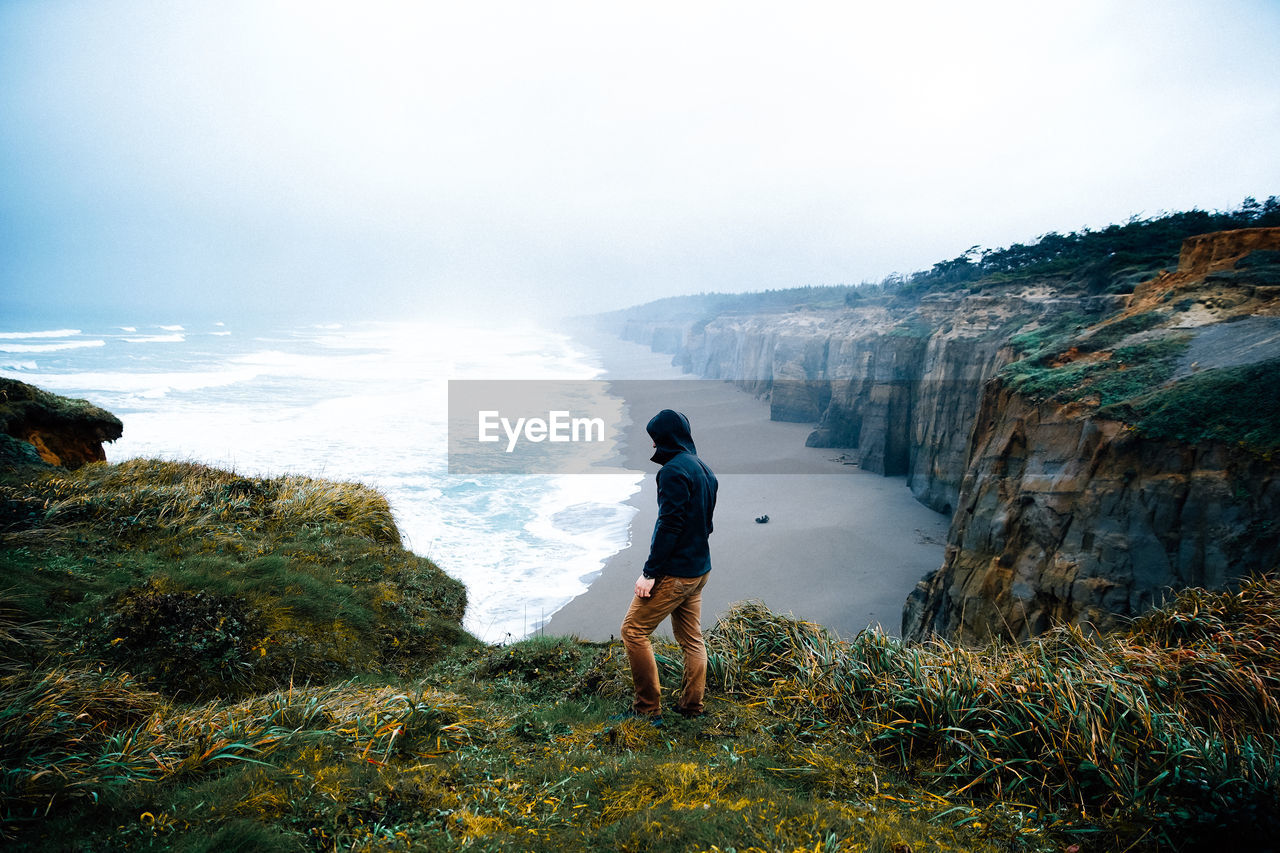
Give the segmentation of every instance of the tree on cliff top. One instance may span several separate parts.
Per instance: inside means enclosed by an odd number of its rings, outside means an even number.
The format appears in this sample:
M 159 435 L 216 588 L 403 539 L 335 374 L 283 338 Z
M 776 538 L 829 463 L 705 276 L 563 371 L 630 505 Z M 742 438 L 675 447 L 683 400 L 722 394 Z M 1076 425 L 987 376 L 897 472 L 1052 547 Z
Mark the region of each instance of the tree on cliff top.
M 1208 212 L 1196 209 L 1145 219 L 1135 216 L 1123 225 L 1113 224 L 1101 230 L 1083 229 L 1065 234 L 1050 231 L 1029 244 L 1016 243 L 1006 248 L 981 250 L 975 245 L 955 259 L 934 264 L 932 268 L 910 275 L 898 290 L 903 296 L 915 296 L 986 280 L 994 283 L 1023 277 L 1061 275 L 1095 292 L 1124 290 L 1133 279 L 1175 266 L 1183 240 L 1200 234 L 1243 228 L 1280 226 L 1280 198 L 1271 195 L 1264 203 L 1248 196 L 1236 211 Z

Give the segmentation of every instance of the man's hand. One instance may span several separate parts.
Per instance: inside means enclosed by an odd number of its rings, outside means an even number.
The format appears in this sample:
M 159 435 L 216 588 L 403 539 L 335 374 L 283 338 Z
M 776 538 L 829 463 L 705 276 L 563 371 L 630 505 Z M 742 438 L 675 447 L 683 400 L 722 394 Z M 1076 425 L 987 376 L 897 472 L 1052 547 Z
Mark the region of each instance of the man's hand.
M 645 598 L 649 597 L 656 580 L 655 578 L 651 578 L 641 575 L 637 580 L 635 586 L 635 595 L 641 598 Z

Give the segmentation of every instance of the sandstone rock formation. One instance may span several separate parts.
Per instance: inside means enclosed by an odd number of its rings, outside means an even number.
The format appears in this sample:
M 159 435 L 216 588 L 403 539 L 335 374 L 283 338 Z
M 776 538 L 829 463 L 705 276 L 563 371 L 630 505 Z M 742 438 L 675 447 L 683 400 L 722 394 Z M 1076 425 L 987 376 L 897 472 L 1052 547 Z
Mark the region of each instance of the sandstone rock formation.
M 972 457 L 952 524 L 943 567 L 920 582 L 909 598 L 903 616 L 903 636 L 921 638 L 933 633 L 973 643 L 998 636 L 1025 639 L 1058 624 L 1085 624 L 1100 630 L 1113 629 L 1165 599 L 1173 590 L 1191 586 L 1219 589 L 1250 573 L 1275 569 L 1280 551 L 1280 526 L 1267 521 L 1280 517 L 1280 468 L 1273 462 L 1218 443 L 1195 445 L 1144 438 L 1117 421 L 1091 417 L 1086 411 L 1050 404 L 1036 404 L 996 383 L 989 386 L 972 442 Z

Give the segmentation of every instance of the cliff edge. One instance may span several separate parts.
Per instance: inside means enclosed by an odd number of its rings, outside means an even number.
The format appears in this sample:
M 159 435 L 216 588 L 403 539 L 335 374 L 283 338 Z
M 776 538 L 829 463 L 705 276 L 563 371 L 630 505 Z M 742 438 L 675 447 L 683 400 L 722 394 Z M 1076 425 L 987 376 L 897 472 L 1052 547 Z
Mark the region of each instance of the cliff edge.
M 119 438 L 124 430 L 121 421 L 110 413 L 86 401 L 66 398 L 13 379 L 0 378 L 0 469 L 21 469 L 51 465 L 74 469 L 90 462 L 106 460 L 102 444 Z
M 1027 347 L 986 386 L 969 445 L 968 462 L 942 568 L 924 579 L 908 599 L 903 618 L 903 636 L 916 639 L 935 634 L 977 643 L 999 636 L 1024 639 L 1062 623 L 1114 629 L 1185 587 L 1229 588 L 1244 577 L 1280 568 L 1280 338 L 1280 227 L 1208 234 L 1185 242 L 1178 269 L 1139 284 L 1120 313 L 1079 333 L 1041 341 L 1015 338 L 1010 348 Z

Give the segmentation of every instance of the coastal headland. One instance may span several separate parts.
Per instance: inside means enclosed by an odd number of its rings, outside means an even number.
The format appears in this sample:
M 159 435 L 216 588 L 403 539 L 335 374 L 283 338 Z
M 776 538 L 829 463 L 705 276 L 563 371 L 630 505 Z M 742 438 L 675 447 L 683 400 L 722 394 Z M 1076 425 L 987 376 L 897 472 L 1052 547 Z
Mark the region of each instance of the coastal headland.
M 775 421 L 805 424 L 807 445 L 843 453 L 867 472 L 902 476 L 918 501 L 952 518 L 942 565 L 925 576 L 906 599 L 902 634 L 919 640 L 934 635 L 978 643 L 997 637 L 1025 639 L 1065 623 L 1100 630 L 1115 630 L 1185 587 L 1228 588 L 1280 565 L 1280 476 L 1275 455 L 1280 446 L 1280 227 L 1258 227 L 1189 235 L 1186 215 L 985 253 L 980 259 L 966 255 L 911 277 L 870 286 L 666 300 L 601 317 L 601 325 L 665 353 L 692 375 L 723 380 L 767 400 Z

